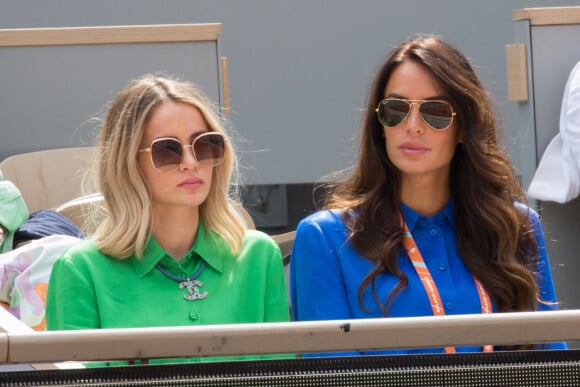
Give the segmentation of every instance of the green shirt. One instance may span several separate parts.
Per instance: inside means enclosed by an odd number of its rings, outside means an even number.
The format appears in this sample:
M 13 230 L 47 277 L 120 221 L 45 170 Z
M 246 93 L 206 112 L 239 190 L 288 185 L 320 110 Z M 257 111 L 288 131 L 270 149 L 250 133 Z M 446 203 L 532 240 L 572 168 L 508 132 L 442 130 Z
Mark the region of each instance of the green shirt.
M 210 324 L 248 323 L 289 321 L 289 312 L 281 254 L 278 246 L 268 235 L 255 230 L 247 230 L 242 249 L 237 255 L 232 255 L 226 242 L 218 235 L 208 230 L 200 223 L 197 238 L 191 251 L 179 262 L 166 253 L 152 236 L 146 247 L 142 260 L 133 256 L 126 259 L 116 259 L 102 254 L 91 240 L 85 240 L 73 246 L 54 264 L 48 288 L 46 307 L 47 330 L 55 330 L 142 327 L 177 326 L 192 326 Z M 155 266 L 159 264 L 173 275 L 184 278 L 193 275 L 204 261 L 205 267 L 197 279 L 203 284 L 199 289 L 200 294 L 207 292 L 206 298 L 193 301 L 183 298 L 189 294 L 186 288 L 180 289 L 180 282 L 170 278 Z

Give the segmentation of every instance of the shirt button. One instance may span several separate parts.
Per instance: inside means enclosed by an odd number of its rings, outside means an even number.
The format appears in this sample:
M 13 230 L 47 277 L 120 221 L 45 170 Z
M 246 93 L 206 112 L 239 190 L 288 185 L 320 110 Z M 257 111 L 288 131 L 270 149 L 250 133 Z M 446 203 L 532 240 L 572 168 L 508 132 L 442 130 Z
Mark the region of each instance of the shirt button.
M 191 312 L 190 315 L 190 319 L 195 321 L 196 320 L 197 320 L 199 316 L 198 315 L 196 312 Z
M 447 268 L 443 265 L 441 265 L 438 267 L 440 271 L 445 271 L 446 269 Z
M 453 310 L 454 308 L 453 304 L 451 302 L 447 302 L 446 305 L 446 309 L 449 310 Z
M 436 229 L 432 229 L 430 232 L 430 235 L 433 237 L 437 236 L 438 233 Z

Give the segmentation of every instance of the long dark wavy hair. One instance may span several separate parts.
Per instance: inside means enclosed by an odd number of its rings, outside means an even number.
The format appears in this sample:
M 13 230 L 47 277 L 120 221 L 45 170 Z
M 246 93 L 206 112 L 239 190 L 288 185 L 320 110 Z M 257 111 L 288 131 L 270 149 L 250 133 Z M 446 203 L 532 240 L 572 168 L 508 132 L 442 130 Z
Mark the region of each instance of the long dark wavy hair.
M 363 308 L 368 309 L 363 303 L 363 291 L 370 286 L 376 301 L 386 316 L 391 302 L 408 283 L 407 278 L 397 265 L 397 255 L 400 251 L 403 231 L 399 222 L 401 178 L 400 173 L 387 156 L 383 134 L 384 128 L 377 118 L 375 109 L 384 96 L 385 87 L 395 68 L 405 61 L 417 62 L 436 78 L 455 109 L 458 128 L 463 140 L 457 147 L 451 164 L 450 190 L 454 205 L 458 248 L 465 265 L 483 285 L 501 312 L 534 310 L 539 299 L 535 275 L 538 259 L 538 247 L 532 231 L 528 214 L 514 206 L 515 201 L 527 204 L 525 192 L 516 178 L 514 167 L 498 144 L 496 119 L 491 101 L 481 82 L 466 57 L 448 43 L 437 37 L 423 36 L 404 42 L 391 53 L 375 78 L 363 116 L 358 161 L 349 176 L 332 187 L 325 199 L 325 207 L 344 209 L 343 220 L 350 231 L 349 239 L 357 251 L 375 264 L 374 269 L 364 278 L 359 289 L 359 302 Z M 374 280 L 383 272 L 389 272 L 401 280 L 384 301 L 377 298 Z

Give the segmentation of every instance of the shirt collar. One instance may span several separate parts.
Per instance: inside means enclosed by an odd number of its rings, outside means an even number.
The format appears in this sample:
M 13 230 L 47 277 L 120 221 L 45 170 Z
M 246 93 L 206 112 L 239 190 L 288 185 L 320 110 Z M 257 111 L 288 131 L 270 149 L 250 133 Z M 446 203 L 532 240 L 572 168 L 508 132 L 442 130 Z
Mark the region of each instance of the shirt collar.
M 199 222 L 198 234 L 192 250 L 196 253 L 203 259 L 213 268 L 220 273 L 223 272 L 223 260 L 232 259 L 233 258 L 230 247 L 225 240 L 221 236 L 214 232 L 206 229 L 202 222 Z
M 455 225 L 454 208 L 453 201 L 450 199 L 443 209 L 431 217 L 427 217 L 420 214 L 409 207 L 405 204 L 401 203 L 403 217 L 410 231 L 412 231 L 417 224 L 421 219 L 446 219 L 451 225 Z
M 199 222 L 198 230 L 195 242 L 192 248 L 187 255 L 196 254 L 215 270 L 219 272 L 223 272 L 223 259 L 227 259 L 231 258 L 231 253 L 228 245 L 225 240 L 217 234 L 206 229 L 202 222 Z M 137 273 L 138 277 L 142 278 L 154 268 L 164 257 L 168 256 L 167 252 L 163 249 L 151 234 L 148 242 L 145 247 L 142 259 L 133 258 L 134 267 Z

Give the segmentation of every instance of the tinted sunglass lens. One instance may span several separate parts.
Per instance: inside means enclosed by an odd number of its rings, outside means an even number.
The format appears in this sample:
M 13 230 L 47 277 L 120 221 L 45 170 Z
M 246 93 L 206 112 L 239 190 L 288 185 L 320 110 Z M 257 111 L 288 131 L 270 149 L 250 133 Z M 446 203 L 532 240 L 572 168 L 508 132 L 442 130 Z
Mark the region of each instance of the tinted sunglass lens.
M 195 139 L 193 145 L 193 149 L 197 160 L 200 165 L 208 167 L 217 166 L 223 162 L 225 150 L 225 143 L 224 138 L 221 134 L 213 133 L 211 134 L 203 135 Z
M 155 168 L 161 171 L 169 171 L 178 167 L 182 159 L 182 146 L 177 140 L 165 139 L 154 142 L 151 147 L 151 156 Z
M 435 129 L 446 129 L 451 123 L 453 115 L 453 112 L 450 104 L 440 101 L 429 101 L 423 102 L 420 106 L 420 112 L 425 121 L 432 127 Z
M 383 100 L 379 108 L 379 117 L 382 124 L 387 127 L 393 127 L 401 123 L 407 116 L 409 112 L 410 106 L 406 101 L 398 100 Z

